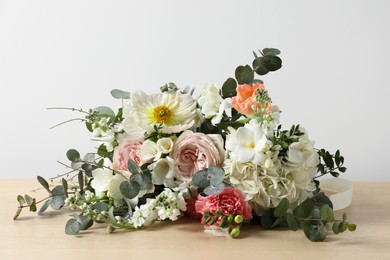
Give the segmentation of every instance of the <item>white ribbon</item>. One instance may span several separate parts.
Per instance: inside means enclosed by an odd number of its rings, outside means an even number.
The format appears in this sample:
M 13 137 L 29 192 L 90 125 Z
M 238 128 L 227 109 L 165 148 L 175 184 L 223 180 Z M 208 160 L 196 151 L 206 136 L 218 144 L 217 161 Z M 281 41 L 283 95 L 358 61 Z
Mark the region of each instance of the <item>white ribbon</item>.
M 320 189 L 327 195 L 328 195 L 330 199 L 333 204 L 333 210 L 338 210 L 343 209 L 347 207 L 351 204 L 352 200 L 353 186 L 351 182 L 344 179 L 337 178 L 334 178 L 330 179 L 320 180 Z

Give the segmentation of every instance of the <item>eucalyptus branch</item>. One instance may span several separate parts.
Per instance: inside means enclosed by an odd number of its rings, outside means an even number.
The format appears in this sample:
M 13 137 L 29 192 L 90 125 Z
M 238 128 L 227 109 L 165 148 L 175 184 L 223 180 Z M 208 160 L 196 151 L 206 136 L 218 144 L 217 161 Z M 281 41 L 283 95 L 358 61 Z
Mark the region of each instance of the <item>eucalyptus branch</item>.
M 64 124 L 74 121 L 76 121 L 85 122 L 86 120 L 87 119 L 79 118 L 75 118 L 73 119 L 67 120 L 58 124 L 55 125 L 49 128 L 50 129 L 52 129 Z
M 51 110 L 68 110 L 75 111 L 83 113 L 90 115 L 91 113 L 85 111 L 81 109 L 72 108 L 62 107 L 51 107 L 46 109 Z

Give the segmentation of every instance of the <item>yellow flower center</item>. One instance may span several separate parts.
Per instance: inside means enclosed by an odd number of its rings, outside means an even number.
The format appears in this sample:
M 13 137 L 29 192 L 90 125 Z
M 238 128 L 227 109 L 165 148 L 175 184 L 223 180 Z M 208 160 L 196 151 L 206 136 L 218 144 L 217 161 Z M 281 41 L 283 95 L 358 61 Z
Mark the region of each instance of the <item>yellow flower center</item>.
M 256 146 L 255 145 L 252 141 L 251 143 L 249 143 L 248 147 L 252 149 Z
M 153 117 L 157 122 L 158 123 L 165 123 L 171 118 L 172 114 L 171 110 L 166 106 L 163 105 L 159 105 L 153 109 Z

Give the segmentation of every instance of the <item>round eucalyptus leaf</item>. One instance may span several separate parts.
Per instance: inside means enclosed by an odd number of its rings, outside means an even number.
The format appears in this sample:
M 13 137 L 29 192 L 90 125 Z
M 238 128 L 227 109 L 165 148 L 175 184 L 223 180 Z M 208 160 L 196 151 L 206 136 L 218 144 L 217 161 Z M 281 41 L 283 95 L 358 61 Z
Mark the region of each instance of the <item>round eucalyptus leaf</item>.
M 73 149 L 69 149 L 66 154 L 67 158 L 71 161 L 74 162 L 80 159 L 80 154 L 77 150 Z
M 113 89 L 112 91 L 111 89 L 111 94 L 114 98 L 119 99 L 130 99 L 130 93 L 128 92 L 117 89 Z
M 261 61 L 262 61 L 263 66 L 270 71 L 275 71 L 281 68 L 282 66 L 282 61 L 279 57 L 275 56 L 267 56 L 263 57 Z
M 125 181 L 120 184 L 120 190 L 122 194 L 125 198 L 131 199 L 135 197 L 139 194 L 140 189 L 140 185 L 135 181 L 127 182 L 129 181 Z
M 264 48 L 263 51 L 262 51 L 265 56 L 276 56 L 280 54 L 281 53 L 280 50 L 279 50 L 275 48 Z
M 207 170 L 202 170 L 195 173 L 192 178 L 192 184 L 197 186 L 200 188 L 205 188 L 209 186 L 210 185 L 210 181 L 209 177 L 208 172 Z
M 258 59 L 255 59 L 252 64 L 254 71 L 259 75 L 264 75 L 268 73 L 269 71 L 261 62 L 262 57 Z

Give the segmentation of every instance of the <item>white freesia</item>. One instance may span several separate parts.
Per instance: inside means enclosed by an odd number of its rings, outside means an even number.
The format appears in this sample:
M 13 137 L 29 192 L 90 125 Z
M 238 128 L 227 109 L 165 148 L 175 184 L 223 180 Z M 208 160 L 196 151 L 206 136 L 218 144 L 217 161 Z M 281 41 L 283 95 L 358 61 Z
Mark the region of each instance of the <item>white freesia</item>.
M 104 193 L 108 190 L 110 183 L 114 176 L 112 170 L 99 168 L 92 171 L 93 180 L 91 181 L 91 185 L 94 189 L 97 196 L 100 197 L 104 196 Z
M 131 98 L 124 103 L 123 114 L 124 119 L 123 123 L 125 132 L 132 138 L 140 138 L 149 133 L 154 132 L 154 126 L 157 125 L 161 126 L 161 131 L 164 133 L 178 133 L 191 128 L 195 124 L 196 110 L 196 103 L 190 94 L 183 94 L 179 91 L 173 91 L 149 95 L 141 91 L 136 91 L 131 94 Z
M 232 99 L 230 98 L 226 98 L 221 102 L 219 107 L 218 114 L 217 114 L 212 118 L 211 123 L 214 125 L 216 125 L 220 123 L 223 117 L 224 112 L 229 117 L 231 117 L 232 101 Z
M 164 137 L 164 138 L 159 139 L 156 144 L 157 148 L 157 151 L 162 154 L 167 154 L 171 152 L 173 148 L 173 144 L 174 144 L 171 138 Z
M 230 133 L 227 137 L 226 144 L 226 148 L 231 151 L 233 156 L 240 162 L 251 162 L 255 164 L 261 164 L 265 158 L 265 154 L 269 149 L 270 145 L 271 145 L 266 136 L 263 132 L 260 125 L 256 120 L 253 119 L 243 127 L 241 127 L 236 130 L 229 127 Z
M 138 155 L 142 162 L 143 163 L 147 163 L 151 162 L 158 156 L 158 152 L 157 145 L 156 143 L 150 140 L 145 140 L 142 145 L 141 149 L 139 150 L 137 155 Z
M 171 157 L 167 156 L 167 157 L 159 159 L 155 164 L 151 165 L 150 169 L 152 169 L 152 182 L 157 185 L 163 185 L 170 187 L 174 177 L 176 175 L 175 166 L 175 162 Z

